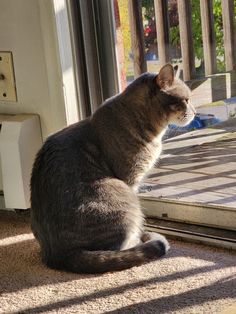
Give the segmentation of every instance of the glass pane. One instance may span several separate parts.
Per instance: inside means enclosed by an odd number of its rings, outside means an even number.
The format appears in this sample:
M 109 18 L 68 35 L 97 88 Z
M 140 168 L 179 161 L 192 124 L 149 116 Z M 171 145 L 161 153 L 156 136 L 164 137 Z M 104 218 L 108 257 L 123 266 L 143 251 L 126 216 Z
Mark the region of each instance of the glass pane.
M 142 197 L 153 200 L 151 214 L 156 212 L 159 217 L 168 217 L 175 220 L 183 219 L 204 224 L 204 219 L 207 224 L 214 224 L 226 228 L 233 228 L 236 210 L 235 183 L 236 177 L 233 168 L 235 164 L 236 100 L 236 75 L 235 71 L 226 74 L 226 57 L 229 52 L 228 45 L 233 43 L 235 51 L 235 39 L 230 39 L 225 43 L 224 34 L 236 31 L 230 25 L 224 26 L 222 0 L 203 1 L 197 0 L 186 1 L 168 0 L 167 5 L 167 13 L 164 17 L 168 22 L 168 28 L 169 42 L 165 44 L 169 54 L 169 61 L 174 65 L 178 63 L 181 77 L 188 63 L 184 58 L 182 37 L 183 31 L 180 21 L 183 20 L 183 12 L 180 8 L 180 3 L 190 4 L 190 11 L 185 8 L 185 12 L 191 27 L 185 31 L 185 36 L 190 30 L 192 35 L 193 65 L 196 74 L 188 83 L 193 92 L 192 100 L 197 110 L 197 115 L 191 124 L 183 128 L 177 128 L 170 125 L 166 134 L 164 146 L 166 154 L 145 182 Z M 128 0 L 114 0 L 119 70 L 122 90 L 134 80 L 134 51 L 132 51 L 131 25 L 129 13 Z M 145 50 L 144 54 L 148 71 L 158 73 L 161 67 L 160 54 L 160 44 L 158 38 L 157 20 L 154 0 L 140 0 L 142 5 L 142 20 Z M 216 69 L 210 76 L 206 76 L 206 55 L 211 62 L 216 64 Z M 211 28 L 213 37 L 209 40 L 210 47 L 206 47 L 207 40 L 204 34 L 203 22 Z M 215 210 L 223 207 L 228 209 L 224 212 L 227 217 L 222 222 L 222 213 Z M 203 14 L 203 2 L 210 11 L 208 16 Z M 233 19 L 236 24 L 236 0 L 234 0 L 234 12 Z M 181 217 L 181 210 L 183 206 L 187 211 L 185 217 Z M 196 206 L 196 210 L 189 210 L 187 206 Z M 161 212 L 165 206 L 167 213 Z M 230 17 L 232 12 L 224 13 Z M 187 43 L 189 50 L 192 43 Z M 172 207 L 166 206 L 169 201 Z M 210 211 L 210 207 L 216 209 Z M 164 213 L 168 216 L 160 216 Z M 231 213 L 233 218 L 230 222 Z

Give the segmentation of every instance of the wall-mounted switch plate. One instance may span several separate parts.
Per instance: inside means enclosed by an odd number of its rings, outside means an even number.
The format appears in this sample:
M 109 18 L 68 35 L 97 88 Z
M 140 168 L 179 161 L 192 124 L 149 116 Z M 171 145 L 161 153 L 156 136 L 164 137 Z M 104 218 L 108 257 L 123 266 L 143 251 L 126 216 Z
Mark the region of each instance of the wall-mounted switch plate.
M 9 101 L 16 102 L 17 100 L 16 90 L 14 72 L 13 62 L 12 53 L 10 52 L 0 52 L 0 101 Z

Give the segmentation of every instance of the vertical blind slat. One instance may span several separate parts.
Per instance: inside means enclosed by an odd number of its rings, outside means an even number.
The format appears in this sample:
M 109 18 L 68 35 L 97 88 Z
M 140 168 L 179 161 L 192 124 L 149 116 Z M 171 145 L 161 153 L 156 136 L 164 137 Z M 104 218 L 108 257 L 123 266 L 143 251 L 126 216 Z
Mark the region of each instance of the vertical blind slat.
M 89 92 L 91 110 L 92 114 L 99 106 L 103 102 L 102 87 L 101 76 L 99 64 L 99 55 L 96 35 L 96 31 L 94 23 L 91 23 L 91 19 L 93 22 L 95 19 L 93 2 L 89 1 L 84 1 L 80 0 L 79 3 L 80 7 L 81 21 L 82 30 L 83 34 L 84 50 L 86 58 L 85 60 L 87 80 L 90 87 Z

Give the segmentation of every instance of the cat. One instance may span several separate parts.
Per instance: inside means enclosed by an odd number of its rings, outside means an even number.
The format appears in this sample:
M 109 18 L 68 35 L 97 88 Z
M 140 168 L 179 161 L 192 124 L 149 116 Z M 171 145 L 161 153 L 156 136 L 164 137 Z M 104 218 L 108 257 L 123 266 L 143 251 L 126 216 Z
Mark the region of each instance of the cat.
M 105 101 L 91 117 L 70 126 L 50 136 L 45 142 L 37 155 L 33 166 L 31 180 L 31 223 L 33 232 L 41 247 L 43 261 L 48 267 L 78 273 L 100 273 L 121 270 L 155 260 L 165 254 L 169 248 L 169 244 L 165 237 L 159 234 L 145 232 L 143 225 L 144 219 L 136 193 L 139 186 L 146 174 L 150 170 L 161 153 L 162 147 L 162 138 L 169 123 L 184 126 L 194 118 L 195 111 L 190 101 L 191 92 L 184 82 L 175 77 L 174 70 L 172 64 L 167 64 L 161 68 L 159 74 L 145 73 L 135 80 L 121 93 Z

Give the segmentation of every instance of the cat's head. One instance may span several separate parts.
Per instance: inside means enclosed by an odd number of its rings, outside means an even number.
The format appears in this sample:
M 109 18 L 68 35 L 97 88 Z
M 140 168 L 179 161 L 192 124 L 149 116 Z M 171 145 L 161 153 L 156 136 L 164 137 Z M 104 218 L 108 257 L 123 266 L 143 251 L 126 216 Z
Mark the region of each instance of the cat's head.
M 178 126 L 185 126 L 189 124 L 193 120 L 196 113 L 195 109 L 191 103 L 191 92 L 188 86 L 181 80 L 175 76 L 175 70 L 171 64 L 167 64 L 162 67 L 159 73 L 155 79 L 157 84 L 160 89 L 161 98 L 164 110 L 167 114 L 168 124 L 174 124 Z

